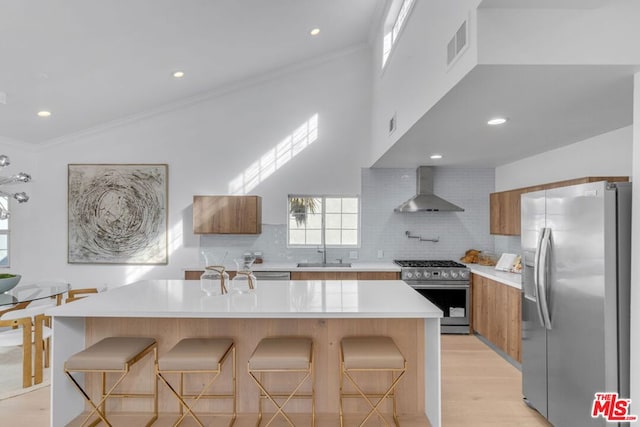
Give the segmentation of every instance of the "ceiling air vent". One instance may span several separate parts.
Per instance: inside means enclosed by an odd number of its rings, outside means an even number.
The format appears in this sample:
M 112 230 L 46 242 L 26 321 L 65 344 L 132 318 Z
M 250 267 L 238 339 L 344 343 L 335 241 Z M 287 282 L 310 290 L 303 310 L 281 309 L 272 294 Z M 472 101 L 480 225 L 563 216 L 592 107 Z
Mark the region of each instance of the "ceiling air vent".
M 448 43 L 447 46 L 447 65 L 451 65 L 462 53 L 464 49 L 468 44 L 467 29 L 467 21 L 465 20 Z

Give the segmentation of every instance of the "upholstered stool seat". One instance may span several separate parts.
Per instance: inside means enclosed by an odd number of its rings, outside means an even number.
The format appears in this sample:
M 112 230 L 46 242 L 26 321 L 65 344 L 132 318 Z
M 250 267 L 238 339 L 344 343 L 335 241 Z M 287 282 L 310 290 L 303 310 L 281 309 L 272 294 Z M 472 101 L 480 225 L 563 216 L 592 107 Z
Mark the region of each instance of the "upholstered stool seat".
M 267 427 L 279 414 L 293 427 L 295 425 L 288 414 L 284 410 L 285 405 L 292 399 L 311 399 L 311 424 L 315 426 L 315 410 L 313 344 L 311 338 L 301 337 L 273 337 L 262 339 L 259 343 L 248 361 L 248 371 L 260 390 L 259 401 L 259 413 L 257 425 L 260 425 L 263 414 L 262 403 L 264 399 L 271 401 L 276 408 L 275 412 L 266 424 Z M 303 377 L 291 392 L 279 392 L 267 391 L 264 375 L 270 373 L 278 374 L 289 373 L 303 373 Z M 311 382 L 311 391 L 303 393 L 299 391 L 303 385 L 309 378 Z
M 187 415 L 191 415 L 200 427 L 204 425 L 193 409 L 195 405 L 201 398 L 216 399 L 227 399 L 232 401 L 231 417 L 229 425 L 233 425 L 236 418 L 236 352 L 234 343 L 231 338 L 187 338 L 182 340 L 158 360 L 156 371 L 158 378 L 169 388 L 180 403 L 181 415 L 174 425 L 178 425 Z M 222 366 L 230 357 L 232 365 L 231 370 L 231 391 L 227 393 L 205 394 L 222 372 Z M 184 374 L 199 374 L 202 373 L 213 375 L 198 394 L 185 394 L 183 388 Z M 167 374 L 173 374 L 180 374 L 179 388 L 178 390 L 167 380 Z M 193 403 L 189 406 L 184 398 L 193 399 Z
M 152 419 L 145 425 L 150 426 L 157 418 L 157 382 L 153 380 L 154 388 L 152 393 L 139 393 L 129 392 L 120 394 L 115 392 L 116 387 L 123 381 L 133 365 L 149 354 L 153 354 L 154 363 L 157 359 L 157 344 L 154 338 L 140 337 L 108 337 L 73 355 L 65 362 L 64 369 L 67 375 L 93 408 L 91 412 L 86 416 L 81 425 L 84 426 L 95 413 L 99 417 L 90 424 L 95 425 L 101 420 L 111 427 L 106 415 L 106 402 L 108 398 L 116 398 L 143 397 L 152 398 L 154 402 L 154 413 Z M 101 373 L 101 398 L 96 404 L 84 389 L 71 374 L 74 373 Z M 113 385 L 107 391 L 106 386 L 106 373 L 117 373 L 121 374 Z
M 380 404 L 387 398 L 392 399 L 394 424 L 399 425 L 397 413 L 395 390 L 396 386 L 406 371 L 406 360 L 392 339 L 385 336 L 365 336 L 363 337 L 346 337 L 341 340 L 340 405 L 340 415 L 341 427 L 344 423 L 343 404 L 343 398 L 363 398 L 371 408 L 359 425 L 363 426 L 372 415 L 377 415 L 387 425 L 387 421 L 379 410 Z M 386 391 L 380 392 L 365 392 L 361 386 L 357 383 L 354 375 L 359 372 L 389 372 L 391 377 L 390 384 Z M 358 393 L 348 393 L 344 391 L 344 380 L 345 376 L 351 383 Z M 372 398 L 377 398 L 375 404 Z

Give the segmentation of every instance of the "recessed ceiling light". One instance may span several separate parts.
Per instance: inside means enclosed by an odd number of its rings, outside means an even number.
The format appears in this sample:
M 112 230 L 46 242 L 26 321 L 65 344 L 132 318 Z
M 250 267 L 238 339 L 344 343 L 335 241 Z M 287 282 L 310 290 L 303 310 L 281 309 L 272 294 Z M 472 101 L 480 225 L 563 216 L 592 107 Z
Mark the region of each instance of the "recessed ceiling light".
M 185 73 L 182 71 L 176 71 L 173 73 L 173 77 L 177 78 L 181 78 L 183 77 Z
M 318 35 L 320 33 L 320 29 L 319 28 L 315 28 L 310 31 L 310 33 L 313 37 L 314 36 Z
M 501 117 L 497 117 L 492 119 L 487 122 L 488 125 L 499 125 L 503 124 L 508 120 L 505 118 Z
M 429 157 L 432 159 L 441 159 L 443 156 L 440 154 L 434 154 Z
M 51 112 L 50 111 L 42 110 L 44 111 L 40 111 L 36 114 L 40 117 L 49 117 L 51 116 Z

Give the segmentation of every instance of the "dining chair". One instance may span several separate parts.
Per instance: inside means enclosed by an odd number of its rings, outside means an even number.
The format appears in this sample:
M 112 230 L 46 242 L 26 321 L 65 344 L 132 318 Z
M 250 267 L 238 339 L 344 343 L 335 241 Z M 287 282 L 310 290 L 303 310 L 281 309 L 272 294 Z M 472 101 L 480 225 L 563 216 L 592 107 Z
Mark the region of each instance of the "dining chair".
M 43 368 L 49 364 L 49 340 L 52 334 L 52 329 L 44 324 L 49 319 L 43 313 L 50 306 L 36 306 L 36 307 L 17 309 L 6 312 L 0 316 L 0 327 L 7 328 L 0 331 L 0 347 L 7 347 L 22 346 L 23 350 L 23 388 L 31 387 L 33 378 L 35 384 L 41 383 L 43 379 Z M 35 363 L 33 363 L 33 357 L 32 344 L 36 343 Z M 35 368 L 35 379 L 32 367 L 32 362 Z
M 68 296 L 64 302 L 67 303 L 75 301 L 80 299 L 85 298 L 91 295 L 99 292 L 97 288 L 81 288 L 77 289 L 70 289 L 68 292 Z

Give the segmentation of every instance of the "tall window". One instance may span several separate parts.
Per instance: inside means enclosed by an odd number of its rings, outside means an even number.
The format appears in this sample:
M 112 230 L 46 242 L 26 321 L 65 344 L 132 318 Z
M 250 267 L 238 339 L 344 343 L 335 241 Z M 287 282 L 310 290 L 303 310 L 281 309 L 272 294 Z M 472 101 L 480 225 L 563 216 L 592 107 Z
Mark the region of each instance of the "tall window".
M 9 267 L 9 219 L 0 220 L 0 267 Z M 9 211 L 8 201 L 8 197 L 0 196 L 0 204 Z
M 335 247 L 357 247 L 359 243 L 359 197 L 323 196 L 310 196 L 290 195 L 288 201 L 289 214 L 288 225 L 288 246 L 299 247 L 325 245 Z
M 384 32 L 383 43 L 382 65 L 383 69 L 396 42 L 404 25 L 413 5 L 414 0 L 395 0 L 389 10 L 386 21 Z

